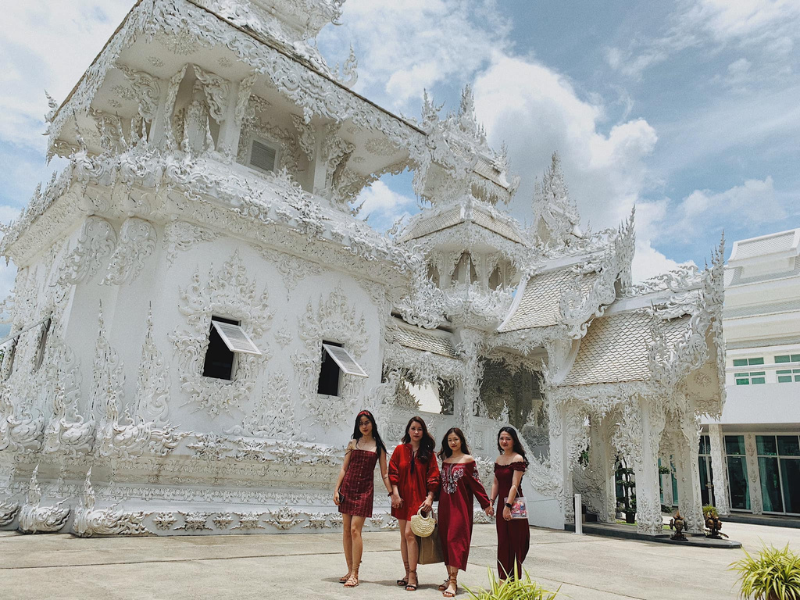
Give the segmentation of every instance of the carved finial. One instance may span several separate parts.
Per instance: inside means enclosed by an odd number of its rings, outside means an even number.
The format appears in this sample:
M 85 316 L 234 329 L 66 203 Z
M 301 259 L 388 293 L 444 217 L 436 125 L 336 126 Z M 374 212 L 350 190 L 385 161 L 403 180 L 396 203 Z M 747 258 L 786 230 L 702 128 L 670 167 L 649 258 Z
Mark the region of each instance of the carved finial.
M 336 76 L 340 83 L 346 87 L 351 88 L 355 85 L 358 79 L 357 66 L 358 68 L 358 61 L 352 45 L 351 44 L 349 56 L 343 64 L 340 73 L 338 63 L 334 69 Z
M 537 180 L 534 186 L 533 213 L 533 232 L 538 242 L 545 246 L 565 245 L 576 239 L 585 237 L 580 228 L 580 217 L 575 202 L 570 198 L 558 153 L 554 152 L 551 159 L 551 166 L 545 171 L 541 183 Z
M 87 146 L 84 139 L 81 134 L 77 114 L 73 112 L 73 116 L 76 134 L 76 140 L 78 144 L 79 148 L 81 152 L 87 152 Z
M 439 112 L 443 105 L 436 105 L 433 100 L 432 96 L 428 94 L 427 90 L 423 90 L 422 122 L 424 126 L 431 126 L 439 121 Z
M 49 110 L 46 114 L 44 118 L 47 123 L 51 123 L 55 116 L 56 112 L 58 108 L 58 104 L 46 90 L 44 90 L 47 99 Z

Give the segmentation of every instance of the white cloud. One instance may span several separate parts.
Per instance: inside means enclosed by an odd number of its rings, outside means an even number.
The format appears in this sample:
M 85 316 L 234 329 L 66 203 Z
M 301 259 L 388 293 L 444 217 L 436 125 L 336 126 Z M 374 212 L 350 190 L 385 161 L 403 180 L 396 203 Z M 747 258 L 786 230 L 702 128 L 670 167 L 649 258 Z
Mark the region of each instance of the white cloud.
M 359 61 L 359 79 L 356 90 L 395 110 L 416 112 L 424 89 L 456 82 L 460 85 L 468 81 L 477 70 L 485 66 L 493 52 L 508 47 L 507 33 L 508 26 L 491 0 L 404 0 L 348 0 L 342 19 L 343 25 L 339 28 L 328 27 L 319 35 L 319 45 L 327 55 L 344 58 L 342 52 L 354 40 Z
M 4 115 L 0 122 L 0 140 L 44 152 L 44 140 L 40 135 L 44 130 L 44 115 L 48 110 L 44 89 L 48 90 L 58 102 L 64 99 L 133 4 L 133 0 L 72 0 L 68 2 L 57 2 L 41 0 L 27 0 L 23 2 L 4 3 L 3 18 L 0 22 L 0 111 Z
M 690 242 L 726 222 L 733 231 L 746 231 L 748 227 L 786 220 L 787 212 L 775 192 L 773 179 L 769 176 L 763 180 L 751 179 L 738 186 L 716 193 L 709 190 L 695 190 L 673 207 L 667 200 L 643 205 L 650 216 L 646 227 L 649 235 L 655 242 L 668 240 L 674 243 Z
M 355 204 L 363 202 L 360 214 L 361 218 L 368 221 L 370 225 L 381 231 L 387 230 L 400 218 L 409 217 L 416 207 L 416 199 L 394 192 L 384 181 L 378 180 L 361 192 Z
M 597 129 L 604 116 L 604 107 L 580 99 L 569 81 L 561 75 L 543 65 L 521 58 L 498 54 L 488 69 L 477 77 L 474 88 L 478 118 L 483 121 L 492 143 L 497 146 L 504 140 L 508 145 L 513 170 L 521 174 L 523 180 L 515 202 L 514 213 L 521 217 L 529 216 L 534 178 L 542 175 L 553 151 L 559 151 L 571 194 L 577 201 L 584 220 L 590 220 L 594 228 L 615 226 L 626 217 L 648 181 L 648 172 L 643 160 L 652 152 L 657 140 L 656 131 L 644 119 L 636 119 L 613 126 L 607 135 Z

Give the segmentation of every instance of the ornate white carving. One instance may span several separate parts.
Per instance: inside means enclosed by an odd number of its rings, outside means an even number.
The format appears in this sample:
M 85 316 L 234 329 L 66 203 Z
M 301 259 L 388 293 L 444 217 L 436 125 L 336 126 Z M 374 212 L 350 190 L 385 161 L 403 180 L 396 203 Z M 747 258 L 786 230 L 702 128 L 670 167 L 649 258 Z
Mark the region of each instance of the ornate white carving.
M 208 106 L 210 116 L 218 123 L 225 120 L 228 101 L 230 94 L 230 82 L 227 80 L 213 73 L 206 71 L 195 65 L 194 70 L 196 77 L 202 84 Z
M 0 527 L 5 527 L 10 525 L 19 513 L 20 507 L 19 503 L 14 503 L 3 501 L 5 502 L 0 502 Z
M 126 512 L 112 508 L 104 509 L 95 509 L 95 495 L 91 482 L 91 467 L 87 472 L 81 504 L 76 508 L 73 526 L 73 533 L 80 537 L 91 537 L 97 535 L 117 535 L 130 536 L 147 535 L 147 531 L 143 524 L 144 512 Z
M 200 243 L 213 241 L 219 237 L 218 233 L 210 229 L 196 225 L 183 221 L 172 221 L 165 226 L 163 244 L 166 250 L 166 259 L 168 264 L 172 265 L 179 251 L 183 252 L 187 251 L 194 245 Z
M 40 507 L 42 493 L 37 479 L 38 469 L 38 464 L 33 471 L 29 485 L 25 503 L 19 511 L 19 530 L 24 533 L 51 532 L 59 531 L 65 525 L 70 513 L 70 508 L 60 506 L 67 500 L 62 500 L 54 506 Z
M 97 217 L 87 217 L 82 227 L 76 246 L 65 260 L 65 268 L 62 274 L 60 282 L 64 284 L 75 284 L 90 278 L 96 274 L 105 259 L 111 256 L 116 246 L 117 237 L 112 225 L 104 219 Z
M 146 260 L 154 252 L 157 237 L 155 229 L 151 223 L 137 218 L 129 218 L 124 221 L 120 231 L 119 243 L 110 259 L 107 272 L 101 283 L 105 285 L 120 285 L 134 281 L 142 270 Z
M 118 67 L 125 75 L 132 85 L 131 93 L 138 101 L 138 112 L 140 116 L 148 122 L 154 120 L 157 112 L 161 89 L 158 79 L 147 73 L 141 71 L 135 70 L 123 65 L 118 65 Z
M 189 394 L 189 402 L 215 416 L 241 406 L 251 395 L 255 385 L 257 374 L 257 366 L 269 359 L 269 347 L 261 338 L 271 324 L 272 315 L 268 308 L 268 295 L 266 289 L 258 297 L 255 282 L 248 278 L 246 269 L 237 251 L 216 273 L 212 268 L 204 284 L 198 271 L 194 274 L 191 284 L 181 292 L 180 312 L 186 316 L 190 331 L 178 327 L 169 336 L 178 353 L 179 373 L 183 391 Z M 237 362 L 236 371 L 231 381 L 202 376 L 211 323 L 212 314 L 239 320 L 243 329 L 258 346 L 263 356 L 239 355 Z
M 305 349 L 292 355 L 295 371 L 295 383 L 299 387 L 302 403 L 309 411 L 311 417 L 326 430 L 343 423 L 348 420 L 361 396 L 364 386 L 363 378 L 342 374 L 341 394 L 334 403 L 328 397 L 317 394 L 317 386 L 321 365 L 323 339 L 340 343 L 358 360 L 364 355 L 369 344 L 369 337 L 364 316 L 357 319 L 355 309 L 349 306 L 347 297 L 341 286 L 337 286 L 326 299 L 321 296 L 316 308 L 309 301 L 304 315 L 298 318 L 300 338 L 305 342 Z

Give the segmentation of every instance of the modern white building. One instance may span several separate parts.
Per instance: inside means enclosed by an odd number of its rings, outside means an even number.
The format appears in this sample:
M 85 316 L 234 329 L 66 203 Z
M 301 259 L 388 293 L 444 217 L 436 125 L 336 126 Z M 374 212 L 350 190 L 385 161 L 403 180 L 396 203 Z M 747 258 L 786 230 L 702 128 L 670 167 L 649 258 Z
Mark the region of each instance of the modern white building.
M 735 242 L 725 272 L 724 328 L 727 352 L 726 375 L 727 399 L 721 418 L 717 421 L 706 421 L 700 447 L 700 469 L 704 503 L 711 502 L 728 511 L 758 514 L 799 515 L 800 508 L 800 228 Z
M 724 396 L 722 251 L 716 252 L 709 270 L 683 269 L 637 286 L 630 281 L 635 238 L 633 216 L 617 229 L 585 233 L 555 156 L 533 200 L 533 228 L 527 229 L 504 209 L 518 188 L 504 152 L 490 148 L 467 87 L 458 110 L 444 116 L 426 95 L 420 120 L 397 117 L 354 92 L 355 58 L 331 70 L 313 43 L 318 30 L 342 16 L 343 0 L 146 0 L 136 4 L 69 96 L 49 113 L 49 152 L 69 158 L 69 166 L 33 198 L 17 222 L 4 229 L 0 253 L 18 267 L 14 296 L 7 302 L 13 322 L 0 372 L 0 527 L 94 535 L 325 531 L 342 525 L 330 498 L 355 415 L 362 408 L 372 408 L 388 445 L 399 443 L 409 417 L 421 411 L 438 440 L 453 425 L 464 429 L 485 479 L 491 478 L 498 428 L 510 422 L 521 430 L 532 459 L 524 485 L 535 523 L 559 527 L 572 520 L 576 490 L 602 522 L 616 519 L 615 458 L 623 455 L 636 475 L 637 519 L 641 533 L 661 533 L 658 457 L 677 465 L 681 507 L 692 532 L 702 530 L 697 415 L 721 413 Z M 384 235 L 357 218 L 359 192 L 382 175 L 412 170 L 422 212 Z M 370 528 L 396 527 L 381 494 Z

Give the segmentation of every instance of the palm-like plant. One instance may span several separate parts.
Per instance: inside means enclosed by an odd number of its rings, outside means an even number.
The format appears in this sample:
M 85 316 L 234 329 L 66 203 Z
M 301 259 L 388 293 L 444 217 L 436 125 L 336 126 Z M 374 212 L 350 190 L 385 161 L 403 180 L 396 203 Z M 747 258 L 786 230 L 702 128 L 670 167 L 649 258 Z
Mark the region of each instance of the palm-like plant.
M 740 597 L 757 600 L 800 600 L 800 557 L 790 551 L 788 545 L 782 549 L 764 546 L 759 554 L 754 558 L 745 550 L 746 558 L 731 564 L 731 568 L 739 573 L 740 589 Z
M 559 591 L 551 592 L 544 589 L 536 582 L 532 580 L 528 572 L 523 569 L 523 575 L 513 579 L 509 579 L 503 582 L 496 577 L 493 570 L 489 567 L 489 589 L 482 589 L 473 591 L 465 587 L 469 595 L 470 600 L 553 600 Z

